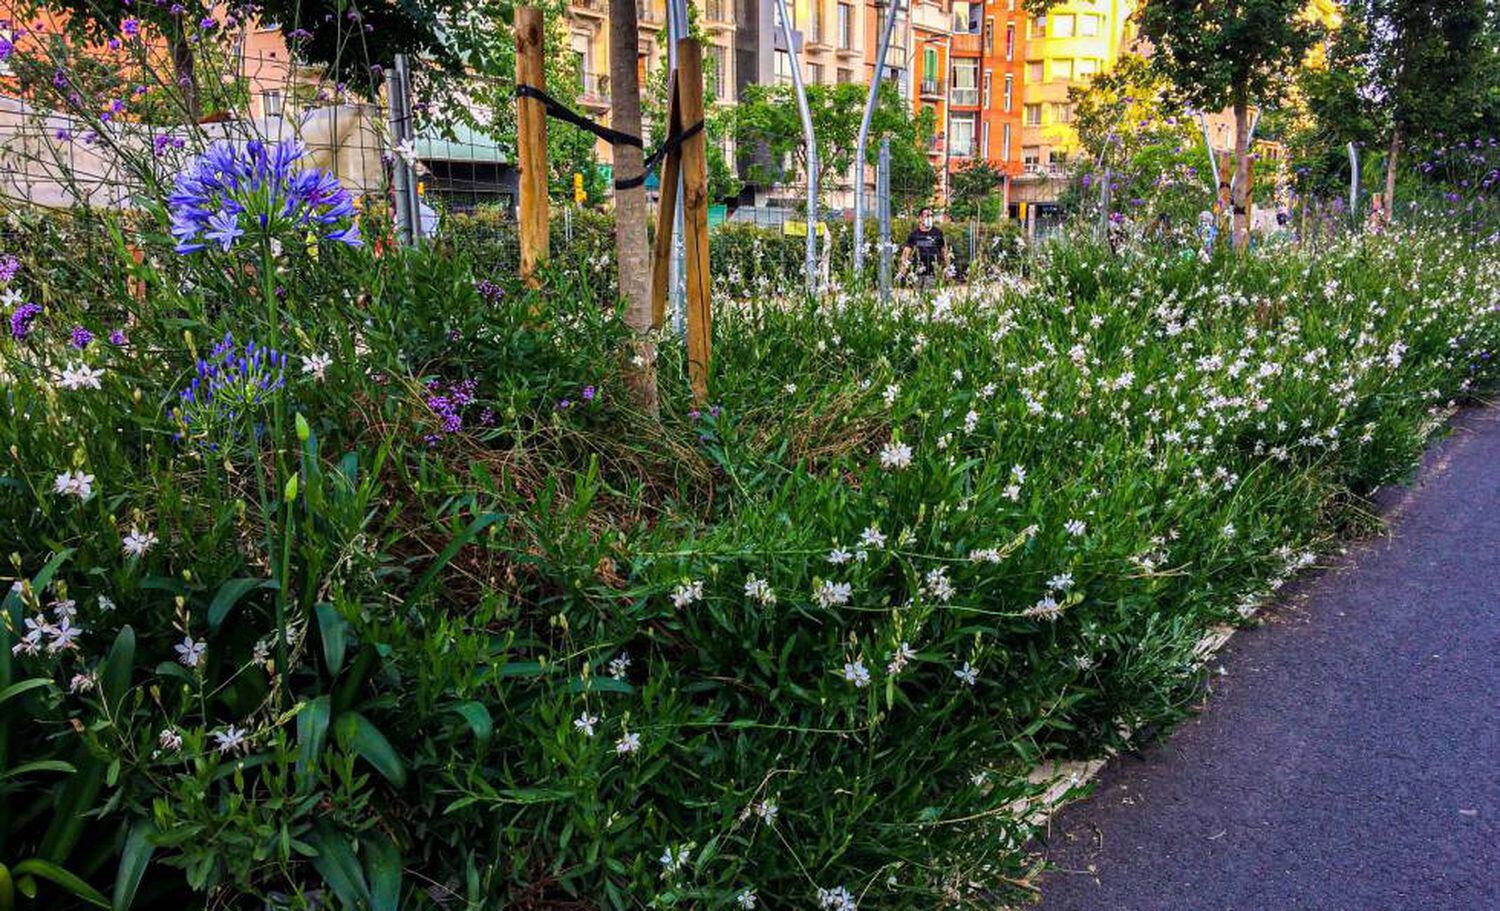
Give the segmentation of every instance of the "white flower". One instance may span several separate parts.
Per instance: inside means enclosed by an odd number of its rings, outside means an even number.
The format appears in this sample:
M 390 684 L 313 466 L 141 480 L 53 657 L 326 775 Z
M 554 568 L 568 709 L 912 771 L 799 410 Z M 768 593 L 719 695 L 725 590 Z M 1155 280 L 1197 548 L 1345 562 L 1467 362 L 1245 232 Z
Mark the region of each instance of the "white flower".
M 629 667 L 632 662 L 627 652 L 623 652 L 610 661 L 608 666 L 610 676 L 617 680 L 621 680 L 625 678 Z
M 768 800 L 763 799 L 754 805 L 754 812 L 760 819 L 768 824 L 774 824 L 780 808 L 774 803 Z
M 1048 589 L 1064 592 L 1071 588 L 1074 582 L 1074 579 L 1071 573 L 1061 573 L 1048 580 L 1047 585 Z
M 824 581 L 816 594 L 819 605 L 825 608 L 845 604 L 851 600 L 852 594 L 852 585 L 848 583 L 835 583 L 831 581 Z
M 638 752 L 641 746 L 640 736 L 638 733 L 626 732 L 615 742 L 615 750 L 618 755 L 628 755 Z
M 819 909 L 823 911 L 857 911 L 857 904 L 854 898 L 847 888 L 840 886 L 833 889 L 818 888 L 818 895 Z
M 690 854 L 688 846 L 680 846 L 674 849 L 670 845 L 659 859 L 664 868 L 665 874 L 669 875 L 674 874 L 687 864 Z
M 80 627 L 73 626 L 70 617 L 64 616 L 54 625 L 48 627 L 46 631 L 49 638 L 47 645 L 48 652 L 54 654 L 61 651 L 78 647 L 76 641 L 84 630 Z
M 1082 521 L 1077 519 L 1073 519 L 1064 524 L 1064 529 L 1067 534 L 1074 537 L 1078 537 L 1084 535 L 1086 531 L 1086 524 Z
M 63 370 L 59 384 L 63 388 L 69 390 L 76 390 L 86 388 L 101 389 L 101 379 L 103 375 L 103 371 L 79 364 L 70 364 Z
M 882 533 L 877 525 L 870 525 L 861 534 L 860 541 L 863 546 L 876 549 L 880 549 L 884 547 L 887 540 L 886 536 Z
M 105 595 L 98 596 L 98 609 L 102 612 L 110 612 L 114 610 L 116 606 L 112 599 Z
M 747 577 L 744 588 L 745 596 L 766 606 L 774 605 L 776 601 L 776 596 L 768 582 L 752 574 Z
M 893 653 L 887 667 L 888 673 L 894 675 L 900 673 L 911 660 L 915 657 L 915 653 L 907 642 L 903 641 Z
M 957 591 L 947 577 L 945 568 L 940 567 L 929 571 L 926 577 L 926 585 L 928 593 L 939 601 L 945 603 L 951 600 Z
M 853 555 L 848 551 L 841 547 L 836 547 L 829 554 L 827 558 L 828 562 L 835 565 L 841 565 L 847 563 L 853 559 Z
M 150 531 L 143 532 L 133 526 L 131 530 L 123 539 L 123 550 L 129 556 L 141 557 L 158 541 L 156 534 Z
M 1057 602 L 1050 593 L 1039 600 L 1036 604 L 1022 612 L 1024 616 L 1055 621 L 1061 614 L 1061 608 Z
M 1237 532 L 1235 525 L 1232 523 L 1226 523 L 1221 530 L 1222 536 L 1226 539 L 1230 539 L 1234 538 Z
M 854 684 L 856 688 L 862 689 L 870 683 L 871 677 L 870 673 L 861 660 L 846 663 L 843 668 L 842 675 L 845 680 Z
M 963 426 L 966 433 L 972 433 L 978 426 L 980 416 L 976 411 L 971 410 L 966 413 Z
M 785 393 L 789 394 L 795 394 L 798 388 L 796 384 L 792 382 L 787 382 L 783 388 Z
M 217 750 L 221 754 L 226 754 L 243 748 L 246 744 L 246 731 L 232 724 L 223 731 L 214 733 L 213 736 Z
M 169 728 L 165 728 L 159 733 L 158 742 L 161 748 L 174 751 L 179 749 L 182 746 L 183 740 L 180 734 Z
M 680 609 L 689 606 L 703 597 L 703 582 L 701 580 L 681 583 L 675 588 L 672 598 L 674 606 Z
M 573 726 L 588 737 L 593 737 L 595 733 L 595 726 L 599 720 L 597 716 L 591 715 L 586 710 L 579 715 L 573 722 Z
M 179 662 L 190 668 L 197 667 L 200 663 L 206 649 L 206 642 L 195 641 L 191 636 L 185 636 L 182 642 L 174 647 L 179 656 Z
M 880 463 L 882 468 L 904 469 L 912 463 L 913 452 L 910 446 L 903 442 L 897 441 L 892 441 L 885 444 L 880 453 Z
M 91 691 L 95 688 L 96 680 L 92 674 L 82 673 L 74 675 L 71 679 L 69 689 L 71 693 L 86 693 Z
M 964 683 L 972 687 L 976 684 L 978 675 L 978 670 L 972 667 L 969 662 L 965 662 L 962 668 L 954 671 L 955 676 Z
M 758 907 L 758 897 L 751 889 L 747 888 L 740 891 L 736 896 L 735 901 L 738 908 L 743 909 L 754 909 Z
M 900 391 L 900 387 L 895 384 L 890 384 L 885 389 L 882 395 L 886 405 L 893 406 Z
M 1019 501 L 1021 493 L 1020 485 L 1014 483 L 1006 486 L 1003 490 L 1003 496 L 1013 501 Z
M 81 471 L 73 472 L 66 471 L 56 477 L 54 483 L 54 491 L 59 494 L 76 496 L 79 500 L 86 500 L 91 496 L 94 477 Z
M 322 382 L 325 378 L 327 369 L 333 364 L 332 358 L 327 353 L 313 353 L 304 358 L 302 366 L 302 372 L 311 376 L 315 381 Z

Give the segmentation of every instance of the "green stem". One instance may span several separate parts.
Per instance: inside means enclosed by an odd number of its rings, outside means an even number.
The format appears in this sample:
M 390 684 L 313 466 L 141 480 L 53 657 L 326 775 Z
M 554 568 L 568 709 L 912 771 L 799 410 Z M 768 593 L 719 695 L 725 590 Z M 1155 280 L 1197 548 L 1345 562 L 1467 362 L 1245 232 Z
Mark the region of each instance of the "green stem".
M 265 512 L 267 547 L 267 556 L 278 585 L 275 596 L 276 632 L 275 655 L 275 673 L 279 683 L 285 684 L 289 670 L 287 666 L 288 565 L 292 530 L 289 505 L 278 499 L 274 504 L 281 518 L 282 545 L 279 556 L 273 545 L 271 529 L 272 502 L 265 495 L 263 475 L 257 463 L 256 471 L 261 487 L 262 508 Z M 280 353 L 280 308 L 275 286 L 275 261 L 269 234 L 261 237 L 260 282 L 268 317 L 269 348 Z M 275 395 L 272 401 L 272 458 L 275 496 L 280 498 L 286 476 L 282 463 L 281 443 L 284 438 L 284 409 L 281 395 Z M 276 687 L 278 694 L 284 698 L 285 685 Z

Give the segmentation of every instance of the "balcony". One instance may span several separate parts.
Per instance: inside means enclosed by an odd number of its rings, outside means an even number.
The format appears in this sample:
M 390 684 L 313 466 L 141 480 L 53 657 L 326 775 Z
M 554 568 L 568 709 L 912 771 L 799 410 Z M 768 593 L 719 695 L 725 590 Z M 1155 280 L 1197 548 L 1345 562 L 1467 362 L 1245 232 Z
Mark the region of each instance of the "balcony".
M 597 109 L 605 109 L 609 107 L 611 98 L 610 93 L 609 78 L 607 74 L 585 73 L 582 76 L 582 89 L 579 100 L 583 107 Z
M 950 33 L 952 24 L 952 15 L 936 3 L 923 1 L 913 4 L 911 11 L 911 22 L 913 27 L 937 34 L 946 35 Z
M 582 17 L 601 19 L 607 18 L 608 12 L 608 0 L 571 0 L 570 7 Z
M 814 48 L 827 49 L 831 47 L 830 41 L 831 35 L 825 31 L 820 21 L 812 20 L 806 34 L 807 45 Z
M 919 84 L 919 90 L 920 96 L 924 99 L 941 101 L 944 97 L 943 87 L 943 83 L 936 79 L 923 78 Z
M 718 31 L 732 28 L 734 24 L 733 0 L 707 0 L 704 7 L 703 25 L 710 31 Z
M 950 88 L 949 100 L 952 105 L 960 107 L 979 107 L 979 89 L 972 87 L 955 87 Z
M 966 57 L 981 57 L 981 36 L 976 33 L 967 33 L 955 32 L 951 39 L 951 52 L 953 56 Z

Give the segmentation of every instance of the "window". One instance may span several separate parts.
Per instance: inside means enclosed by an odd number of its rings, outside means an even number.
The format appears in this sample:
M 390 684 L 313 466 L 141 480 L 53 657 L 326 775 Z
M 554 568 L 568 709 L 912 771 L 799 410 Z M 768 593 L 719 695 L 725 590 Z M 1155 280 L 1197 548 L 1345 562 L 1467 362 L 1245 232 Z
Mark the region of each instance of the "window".
M 1073 61 L 1069 58 L 1057 59 L 1052 61 L 1051 70 L 1051 77 L 1054 79 L 1071 80 L 1073 76 Z
M 775 76 L 779 84 L 791 84 L 792 80 L 790 58 L 786 51 L 776 49 L 774 63 Z
M 262 111 L 263 117 L 282 117 L 284 104 L 282 90 L 268 90 L 261 93 Z
M 1013 98 L 1014 78 L 1012 74 L 1005 74 L 1004 78 L 1003 99 L 1003 110 L 1007 112 L 1012 111 Z
M 824 83 L 824 68 L 823 64 L 813 63 L 809 65 L 810 74 L 809 83 L 817 85 Z
M 972 34 L 978 31 L 977 24 L 978 4 L 972 4 L 964 0 L 954 0 L 952 5 L 953 25 L 953 34 Z
M 952 155 L 962 157 L 969 157 L 973 155 L 974 149 L 975 120 L 972 114 L 957 114 L 950 117 L 949 134 L 949 150 Z
M 1001 160 L 1008 162 L 1010 159 L 1011 137 L 1011 124 L 1007 122 L 1002 125 L 1001 154 Z
M 1031 20 L 1030 36 L 1036 38 L 1043 38 L 1046 34 L 1046 30 L 1047 16 L 1039 16 Z
M 952 89 L 950 98 L 953 104 L 964 106 L 974 106 L 979 104 L 978 79 L 978 60 L 953 60 Z
M 1078 34 L 1082 36 L 1090 37 L 1099 35 L 1100 17 L 1093 15 L 1080 15 L 1078 21 Z
M 1014 60 L 1016 27 L 1014 23 L 1008 23 L 1006 27 L 1005 48 L 1005 58 L 1008 62 Z
M 852 70 L 845 68 L 838 68 L 836 74 L 837 82 L 840 84 L 847 84 L 852 82 Z
M 1025 104 L 1023 110 L 1024 124 L 1028 126 L 1040 126 L 1042 123 L 1042 105 L 1038 103 Z
M 726 91 L 729 84 L 727 77 L 725 50 L 722 46 L 710 45 L 706 48 L 708 57 L 707 66 L 707 88 L 709 92 L 716 96 L 722 97 Z
M 983 38 L 985 53 L 994 53 L 994 21 L 992 17 L 986 19 L 984 29 L 984 36 Z M 1011 32 L 1013 36 L 1013 26 Z
M 1072 122 L 1072 111 L 1073 107 L 1071 103 L 1062 102 L 1051 104 L 1051 122 L 1064 124 Z
M 982 99 L 981 103 L 984 108 L 989 109 L 991 102 L 992 74 L 990 70 L 985 70 L 983 77 L 983 86 Z
M 1095 59 L 1083 58 L 1076 61 L 1075 73 L 1078 78 L 1083 78 L 1097 74 L 1099 70 L 1099 61 Z
M 981 124 L 980 156 L 987 159 L 990 157 L 990 124 L 986 121 Z
M 853 9 L 850 3 L 839 3 L 837 11 L 837 46 L 841 49 L 849 49 L 853 47 L 853 35 L 854 31 L 853 16 Z
M 1075 17 L 1071 14 L 1061 14 L 1052 17 L 1053 27 L 1052 36 L 1059 38 L 1069 38 L 1074 36 L 1075 28 Z
M 1040 147 L 1023 147 L 1022 151 L 1023 161 L 1023 165 L 1029 168 L 1040 166 Z
M 1063 151 L 1054 150 L 1050 152 L 1049 163 L 1053 170 L 1062 170 L 1067 165 L 1068 157 L 1067 152 Z
M 1029 61 L 1027 64 L 1026 81 L 1032 83 L 1039 83 L 1043 81 L 1044 65 L 1042 61 Z
M 925 47 L 923 54 L 923 79 L 929 81 L 934 81 L 937 79 L 938 67 L 938 55 L 936 49 L 931 47 Z

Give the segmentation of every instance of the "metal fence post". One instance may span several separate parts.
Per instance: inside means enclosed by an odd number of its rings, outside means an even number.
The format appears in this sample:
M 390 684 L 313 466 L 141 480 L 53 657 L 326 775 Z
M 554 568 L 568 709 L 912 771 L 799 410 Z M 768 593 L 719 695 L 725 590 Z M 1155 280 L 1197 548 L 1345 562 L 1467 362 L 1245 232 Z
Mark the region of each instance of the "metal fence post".
M 668 278 L 674 330 L 679 336 L 686 332 L 686 261 L 684 191 L 683 179 L 679 168 L 676 190 L 676 201 L 674 209 L 674 227 Z M 678 72 L 678 42 L 689 35 L 689 19 L 685 0 L 667 0 L 666 7 L 668 38 L 668 71 L 669 85 L 672 77 Z
M 394 214 L 398 242 L 406 247 L 413 244 L 420 229 L 418 212 L 413 205 L 415 197 L 415 179 L 404 153 L 411 133 L 411 103 L 409 92 L 407 60 L 405 54 L 397 54 L 387 83 L 388 115 L 395 154 L 393 164 Z
M 891 165 L 889 137 L 883 137 L 880 145 L 877 168 L 877 202 L 879 265 L 879 282 L 882 301 L 888 304 L 891 296 L 892 263 L 890 177 Z

